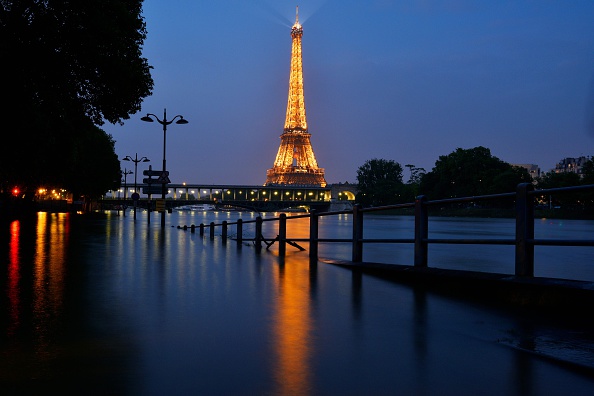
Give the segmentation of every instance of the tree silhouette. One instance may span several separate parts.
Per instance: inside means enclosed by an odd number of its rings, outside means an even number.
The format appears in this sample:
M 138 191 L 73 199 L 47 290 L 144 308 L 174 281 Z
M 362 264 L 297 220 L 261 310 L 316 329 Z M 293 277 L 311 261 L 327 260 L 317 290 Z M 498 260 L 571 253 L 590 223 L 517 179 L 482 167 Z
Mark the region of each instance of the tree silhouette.
M 111 147 L 111 153 L 99 158 L 93 157 L 96 163 L 88 177 L 97 183 L 92 187 L 107 190 L 112 186 L 103 185 L 101 172 L 114 167 L 113 142 L 110 136 L 104 133 L 100 134 L 93 125 L 121 122 L 139 110 L 142 99 L 151 93 L 153 84 L 148 61 L 140 55 L 146 32 L 140 0 L 38 1 L 5 1 L 0 2 L 0 73 L 4 78 L 2 94 L 4 105 L 0 108 L 2 144 L 0 150 L 0 187 L 5 191 L 16 183 L 29 192 L 44 184 L 51 184 L 84 193 L 88 183 L 75 176 L 76 168 L 92 158 L 83 159 L 80 155 L 82 142 L 93 141 L 99 147 Z
M 367 160 L 357 171 L 358 192 L 356 200 L 362 204 L 379 205 L 387 205 L 402 201 L 401 195 L 403 191 L 402 172 L 402 166 L 398 163 L 392 160 L 378 159 Z

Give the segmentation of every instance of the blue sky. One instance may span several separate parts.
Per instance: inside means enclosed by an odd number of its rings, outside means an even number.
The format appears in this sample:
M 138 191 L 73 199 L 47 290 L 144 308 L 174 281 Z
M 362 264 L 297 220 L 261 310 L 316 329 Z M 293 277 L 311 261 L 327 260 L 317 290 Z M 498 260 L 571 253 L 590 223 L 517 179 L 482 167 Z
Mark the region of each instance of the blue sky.
M 149 32 L 143 51 L 153 68 L 154 94 L 144 100 L 142 112 L 131 116 L 123 125 L 104 125 L 104 129 L 114 137 L 118 156 L 148 156 L 154 169 L 162 169 L 163 133 L 159 124 L 139 121 L 145 113 L 183 115 L 191 123 L 170 126 L 167 133 L 167 166 L 173 183 L 263 184 L 278 150 L 286 112 L 291 44 L 290 28 L 295 18 L 295 5 L 299 5 L 303 31 L 304 91 L 309 130 L 319 166 L 325 168 L 328 183 L 356 181 L 356 169 L 368 159 L 383 158 L 431 170 L 439 156 L 451 153 L 457 148 L 488 147 L 496 157 L 511 163 L 535 163 L 547 172 L 562 158 L 594 154 L 594 1 L 540 1 L 326 0 L 227 0 L 207 1 L 185 0 L 144 0 L 144 14 Z M 133 169 L 133 163 L 122 162 L 122 168 Z

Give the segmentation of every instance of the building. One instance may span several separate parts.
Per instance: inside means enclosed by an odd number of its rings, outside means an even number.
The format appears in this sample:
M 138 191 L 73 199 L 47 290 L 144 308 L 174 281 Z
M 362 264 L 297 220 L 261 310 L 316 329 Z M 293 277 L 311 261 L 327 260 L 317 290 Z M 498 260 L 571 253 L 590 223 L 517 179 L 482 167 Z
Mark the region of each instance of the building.
M 578 174 L 582 178 L 582 169 L 585 163 L 589 161 L 591 157 L 581 156 L 577 158 L 573 158 L 569 157 L 563 159 L 558 163 L 556 165 L 553 171 L 556 173 L 567 173 L 569 172 Z

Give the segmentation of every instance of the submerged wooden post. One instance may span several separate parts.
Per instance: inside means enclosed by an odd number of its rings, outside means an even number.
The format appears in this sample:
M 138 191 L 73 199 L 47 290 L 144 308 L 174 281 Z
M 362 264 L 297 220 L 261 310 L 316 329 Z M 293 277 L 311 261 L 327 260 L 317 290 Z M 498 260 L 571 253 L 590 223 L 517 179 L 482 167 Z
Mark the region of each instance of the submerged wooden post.
M 287 235 L 286 230 L 286 219 L 287 217 L 285 213 L 281 213 L 279 216 L 278 234 L 279 252 L 279 256 L 285 256 L 286 252 L 286 239 Z
M 414 263 L 415 267 L 427 267 L 428 263 L 428 244 L 427 240 L 428 236 L 428 213 L 426 205 L 427 197 L 423 195 L 416 197 L 415 204 L 415 222 Z
M 226 244 L 227 238 L 227 233 L 228 223 L 227 221 L 223 221 L 222 224 L 222 244 Z
M 243 232 L 243 226 L 242 228 L 243 220 L 238 218 L 237 223 L 237 247 L 240 248 L 242 247 Z
M 255 244 L 256 252 L 260 254 L 262 247 L 262 223 L 263 223 L 262 219 L 259 215 L 256 219 L 255 238 Z
M 534 220 L 533 195 L 529 193 L 534 190 L 532 183 L 522 183 L 518 185 L 516 195 L 516 228 L 515 261 L 515 275 L 533 277 L 534 275 Z
M 363 244 L 362 240 L 363 236 L 363 215 L 362 208 L 360 204 L 353 205 L 353 223 L 352 246 L 352 262 L 362 262 L 363 252 Z
M 215 224 L 216 223 L 212 222 L 210 224 L 210 239 L 213 240 L 215 236 Z
M 199 232 L 200 236 L 204 236 L 204 223 L 200 223 L 199 228 Z
M 310 239 L 309 243 L 310 247 L 310 254 L 309 252 L 310 261 L 317 261 L 318 257 L 318 223 L 319 217 L 316 210 L 312 209 L 310 212 Z

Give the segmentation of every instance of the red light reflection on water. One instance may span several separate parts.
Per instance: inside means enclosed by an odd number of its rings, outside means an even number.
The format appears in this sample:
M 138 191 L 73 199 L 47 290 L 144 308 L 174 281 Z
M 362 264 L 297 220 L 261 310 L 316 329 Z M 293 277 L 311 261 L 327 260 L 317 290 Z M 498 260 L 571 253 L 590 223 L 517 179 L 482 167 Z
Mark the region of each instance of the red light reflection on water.
M 19 309 L 20 305 L 19 290 L 20 272 L 19 274 L 20 254 L 19 248 L 20 244 L 20 222 L 16 220 L 10 224 L 9 260 L 9 268 L 8 275 L 9 279 L 8 284 L 8 292 L 10 319 L 9 325 L 7 331 L 8 336 L 13 335 L 15 331 L 18 327 L 20 322 L 20 313 Z

